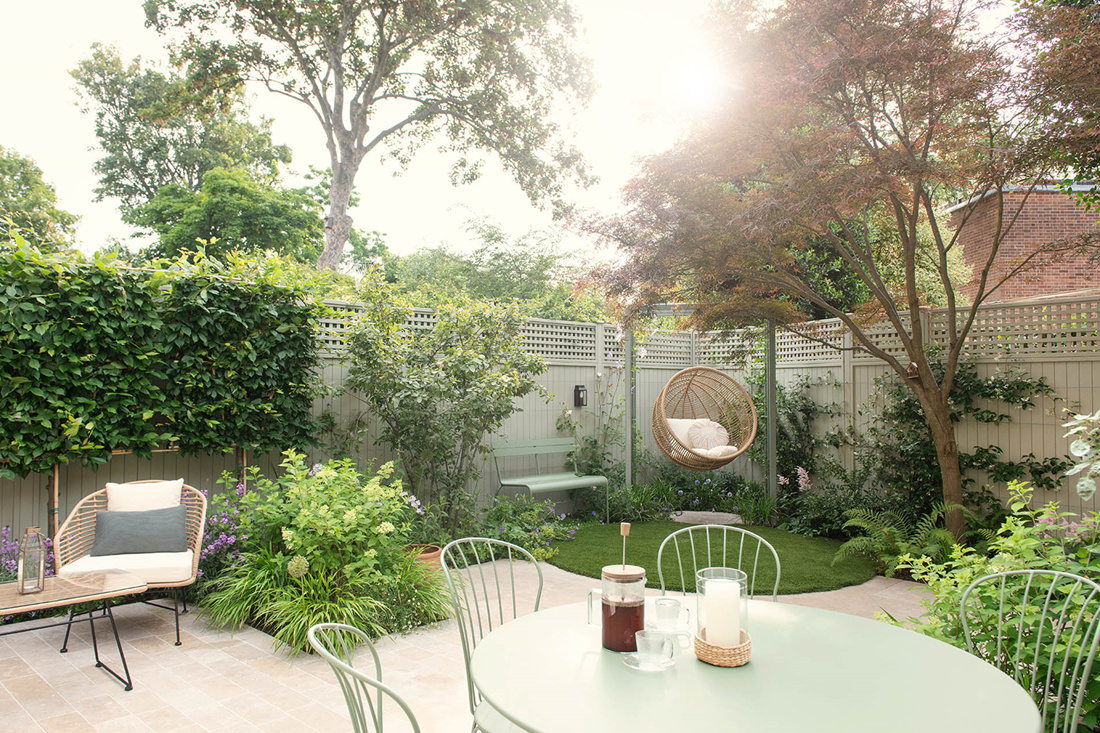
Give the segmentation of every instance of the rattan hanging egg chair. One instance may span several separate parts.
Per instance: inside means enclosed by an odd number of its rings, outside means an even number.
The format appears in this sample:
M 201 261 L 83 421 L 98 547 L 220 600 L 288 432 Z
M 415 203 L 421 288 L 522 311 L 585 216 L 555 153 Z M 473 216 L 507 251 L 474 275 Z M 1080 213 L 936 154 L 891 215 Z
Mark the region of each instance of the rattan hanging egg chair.
M 659 449 L 673 462 L 685 468 L 700 471 L 714 470 L 729 463 L 744 452 L 754 440 L 757 428 L 757 414 L 750 394 L 737 382 L 722 372 L 709 367 L 692 367 L 676 373 L 661 391 L 653 407 L 652 418 L 654 436 Z

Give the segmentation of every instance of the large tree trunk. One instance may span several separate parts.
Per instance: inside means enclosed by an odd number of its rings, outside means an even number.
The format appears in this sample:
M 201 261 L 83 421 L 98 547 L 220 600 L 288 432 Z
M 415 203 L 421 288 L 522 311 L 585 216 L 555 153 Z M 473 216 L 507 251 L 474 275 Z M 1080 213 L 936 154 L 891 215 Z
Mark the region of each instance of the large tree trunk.
M 931 430 L 941 474 L 944 504 L 961 507 L 963 503 L 963 481 L 955 433 L 955 426 L 951 419 L 949 409 L 940 398 L 938 392 L 927 392 L 917 389 L 928 424 Z M 961 508 L 956 508 L 948 513 L 945 519 L 946 528 L 954 534 L 960 544 L 965 544 L 966 534 L 965 518 Z
M 324 248 L 317 261 L 316 268 L 320 270 L 335 270 L 339 267 L 345 246 L 349 239 L 353 221 L 348 214 L 349 204 L 353 189 L 355 177 L 363 154 L 351 153 L 345 155 L 343 161 L 338 162 L 334 161 L 330 189 L 330 208 L 325 223 L 325 243 Z

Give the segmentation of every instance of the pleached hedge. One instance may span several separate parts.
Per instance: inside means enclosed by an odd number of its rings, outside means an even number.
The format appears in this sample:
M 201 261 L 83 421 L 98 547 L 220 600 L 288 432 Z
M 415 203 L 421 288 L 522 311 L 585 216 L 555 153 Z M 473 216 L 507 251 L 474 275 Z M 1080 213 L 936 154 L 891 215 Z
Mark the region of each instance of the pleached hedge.
M 53 465 L 78 460 L 86 464 L 106 462 L 114 449 L 147 456 L 154 448 L 175 445 L 184 453 L 219 452 L 235 446 L 263 452 L 309 446 L 316 431 L 310 410 L 319 386 L 317 340 L 319 310 L 301 291 L 264 278 L 246 279 L 238 275 L 247 268 L 228 266 L 199 256 L 136 270 L 109 258 L 55 258 L 21 246 L 0 248 L 0 373 L 0 478 L 52 470 Z

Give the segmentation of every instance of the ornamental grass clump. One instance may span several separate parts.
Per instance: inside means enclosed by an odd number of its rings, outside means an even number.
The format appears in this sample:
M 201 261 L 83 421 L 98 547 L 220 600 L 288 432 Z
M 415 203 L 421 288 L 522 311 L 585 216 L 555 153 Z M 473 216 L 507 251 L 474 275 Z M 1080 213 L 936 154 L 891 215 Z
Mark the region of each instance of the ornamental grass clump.
M 208 580 L 208 591 L 201 602 L 215 623 L 238 627 L 248 622 L 268 632 L 293 651 L 307 648 L 306 632 L 312 624 L 324 621 L 351 624 L 377 636 L 407 629 L 445 617 L 448 607 L 446 591 L 438 572 L 416 562 L 407 551 L 404 516 L 409 504 L 389 462 L 367 477 L 362 475 L 350 460 L 337 460 L 309 467 L 303 455 L 289 450 L 282 464 L 283 474 L 275 480 L 256 478 L 253 492 L 240 491 L 241 513 L 237 531 L 244 539 L 240 556 L 216 578 Z

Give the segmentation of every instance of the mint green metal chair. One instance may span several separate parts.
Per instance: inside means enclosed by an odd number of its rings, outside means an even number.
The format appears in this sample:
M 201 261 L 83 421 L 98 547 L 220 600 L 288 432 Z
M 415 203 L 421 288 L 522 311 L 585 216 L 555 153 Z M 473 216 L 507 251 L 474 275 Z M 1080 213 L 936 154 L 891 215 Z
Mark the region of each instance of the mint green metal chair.
M 405 714 L 413 733 L 420 733 L 420 728 L 410 707 L 396 692 L 382 682 L 382 675 L 379 657 L 372 643 L 365 633 L 352 626 L 335 623 L 323 623 L 312 626 L 307 633 L 309 644 L 316 653 L 326 660 L 335 673 L 345 699 L 355 733 L 382 733 L 384 696 L 393 700 Z M 373 666 L 373 674 L 353 666 L 352 661 L 356 647 L 362 647 L 369 651 Z
M 441 558 L 461 640 L 467 679 L 470 707 L 474 717 L 472 731 L 487 733 L 507 733 L 524 730 L 509 721 L 486 701 L 481 699 L 470 674 L 470 659 L 478 643 L 495 628 L 521 615 L 517 591 L 516 561 L 523 559 L 531 563 L 537 573 L 537 588 L 532 611 L 538 611 L 543 587 L 543 577 L 540 565 L 526 549 L 510 543 L 486 538 L 465 538 L 453 541 L 444 547 Z
M 1064 572 L 1048 570 L 1017 570 L 991 574 L 975 580 L 963 593 L 959 611 L 969 652 L 994 665 L 1027 690 L 1040 709 L 1044 732 L 1076 733 L 1082 705 L 1087 695 L 1100 637 L 1100 585 L 1090 579 Z
M 671 543 L 669 550 L 675 552 L 681 585 L 685 594 L 695 590 L 696 571 L 709 567 L 725 567 L 741 569 L 748 576 L 749 596 L 754 598 L 757 575 L 762 553 L 766 564 L 774 562 L 775 578 L 771 596 L 776 602 L 781 572 L 780 560 L 774 547 L 760 536 L 739 527 L 723 525 L 694 525 L 671 533 L 659 547 L 657 561 L 662 595 L 666 595 L 663 555 Z M 685 567 L 690 572 L 685 575 Z

